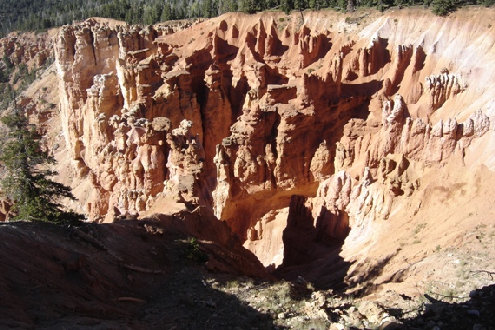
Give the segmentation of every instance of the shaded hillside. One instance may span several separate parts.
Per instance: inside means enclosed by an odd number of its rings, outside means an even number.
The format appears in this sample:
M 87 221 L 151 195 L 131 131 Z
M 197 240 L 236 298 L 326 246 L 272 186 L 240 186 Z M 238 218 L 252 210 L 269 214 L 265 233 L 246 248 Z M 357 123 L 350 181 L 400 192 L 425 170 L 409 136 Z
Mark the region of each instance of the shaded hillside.
M 181 217 L 160 217 L 160 219 L 122 222 L 99 225 L 86 224 L 79 227 L 60 227 L 44 224 L 14 223 L 0 225 L 0 289 L 2 293 L 0 304 L 0 328 L 74 329 L 160 329 L 166 328 L 197 329 L 239 328 L 244 329 L 329 329 L 356 328 L 417 329 L 444 325 L 451 329 L 465 329 L 475 326 L 490 329 L 494 326 L 492 312 L 495 303 L 493 285 L 471 292 L 460 292 L 450 296 L 429 292 L 418 301 L 406 295 L 379 299 L 360 299 L 331 290 L 317 290 L 301 277 L 295 282 L 270 281 L 265 278 L 240 276 L 243 270 L 253 275 L 246 267 L 234 269 L 247 255 L 233 254 L 222 246 L 204 240 L 194 241 L 187 233 L 188 221 Z M 214 260 L 222 260 L 223 272 L 213 269 Z
M 89 326 L 103 328 L 156 328 L 181 324 L 181 328 L 196 328 L 212 317 L 207 304 L 225 304 L 217 319 L 211 319 L 211 328 L 223 324 L 233 326 L 246 323 L 270 325 L 269 319 L 240 302 L 234 297 L 229 297 L 204 285 L 208 269 L 220 269 L 232 274 L 264 274 L 241 248 L 200 240 L 196 244 L 182 227 L 190 220 L 175 218 L 168 217 L 156 220 L 98 225 L 85 224 L 78 227 L 60 227 L 47 224 L 13 223 L 0 225 L 0 287 L 3 295 L 0 304 L 0 323 L 1 327 L 43 328 L 78 327 Z M 230 237 L 231 245 L 235 241 Z

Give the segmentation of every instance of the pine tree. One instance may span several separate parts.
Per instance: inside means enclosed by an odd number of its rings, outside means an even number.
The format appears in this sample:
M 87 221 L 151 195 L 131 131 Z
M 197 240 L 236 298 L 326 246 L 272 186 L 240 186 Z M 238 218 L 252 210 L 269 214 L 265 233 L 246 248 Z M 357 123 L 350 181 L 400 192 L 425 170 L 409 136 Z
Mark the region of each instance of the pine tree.
M 167 21 L 173 19 L 171 7 L 169 3 L 165 3 L 160 17 L 160 21 L 162 22 Z
M 239 4 L 239 10 L 248 13 L 255 13 L 260 10 L 263 10 L 264 8 L 261 1 L 259 0 L 243 0 L 238 2 Z
M 82 220 L 82 216 L 75 213 L 62 210 L 62 206 L 59 202 L 60 198 L 65 197 L 75 200 L 69 187 L 50 179 L 57 172 L 47 169 L 46 165 L 55 163 L 54 158 L 49 156 L 47 152 L 42 150 L 40 146 L 40 136 L 32 125 L 29 125 L 27 117 L 17 108 L 13 114 L 1 118 L 1 122 L 7 127 L 8 131 L 0 153 L 0 161 L 4 168 L 5 176 L 0 182 L 4 194 L 13 204 L 11 210 L 14 220 L 39 221 L 57 223 L 73 223 Z
M 214 16 L 213 4 L 212 0 L 204 0 L 202 4 L 202 11 L 201 16 L 203 17 L 210 18 Z
M 287 14 L 289 14 L 293 8 L 293 5 L 292 0 L 281 0 L 281 10 L 283 11 Z
M 303 11 L 305 8 L 306 10 L 306 4 L 304 0 L 294 0 L 294 7 L 296 10 Z
M 437 15 L 441 16 L 445 16 L 454 11 L 457 9 L 457 4 L 455 0 L 433 0 L 431 4 L 432 11 Z
M 319 10 L 320 8 L 320 1 L 318 0 L 309 0 L 308 4 L 311 9 L 314 10 Z

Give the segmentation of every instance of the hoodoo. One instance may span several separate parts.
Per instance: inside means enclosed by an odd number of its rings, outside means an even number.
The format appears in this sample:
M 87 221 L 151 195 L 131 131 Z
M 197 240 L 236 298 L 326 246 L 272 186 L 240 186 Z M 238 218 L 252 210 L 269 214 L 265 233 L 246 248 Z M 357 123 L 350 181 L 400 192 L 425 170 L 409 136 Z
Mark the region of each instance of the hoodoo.
M 403 205 L 423 200 L 420 196 L 431 183 L 420 179 L 427 172 L 446 173 L 445 164 L 460 163 L 462 176 L 479 165 L 468 157 L 482 141 L 490 139 L 491 92 L 490 75 L 481 67 L 493 61 L 488 13 L 477 21 L 478 10 L 465 11 L 449 18 L 441 18 L 420 10 L 402 10 L 381 15 L 355 13 L 352 18 L 328 12 L 297 14 L 267 13 L 255 15 L 229 14 L 190 26 L 172 28 L 159 26 L 141 28 L 125 25 L 111 25 L 93 20 L 62 28 L 55 38 L 56 67 L 60 86 L 61 122 L 69 151 L 80 179 L 90 179 L 95 193 L 83 199 L 90 218 L 97 221 L 112 221 L 118 215 L 140 215 L 153 206 L 157 197 L 211 208 L 220 221 L 225 221 L 267 267 L 293 264 L 284 257 L 284 235 L 290 236 L 292 207 L 305 207 L 308 214 L 299 220 L 313 232 L 300 246 L 311 257 L 310 245 L 344 240 L 346 236 L 363 230 L 375 237 L 373 226 L 387 226 L 395 222 L 394 214 L 403 209 L 412 217 L 416 211 Z M 475 62 L 465 50 L 473 45 L 473 36 L 479 40 Z
M 24 97 L 48 136 L 45 142 L 59 161 L 60 179 L 72 185 L 79 202 L 72 205 L 97 223 L 166 217 L 182 214 L 181 232 L 192 231 L 206 240 L 234 248 L 225 260 L 234 265 L 236 260 L 249 266 L 249 275 L 310 282 L 320 289 L 331 289 L 379 300 L 416 296 L 432 288 L 466 290 L 489 283 L 489 275 L 468 273 L 476 268 L 490 272 L 495 255 L 492 246 L 495 233 L 493 185 L 495 181 L 495 89 L 492 84 L 495 61 L 494 9 L 467 8 L 441 18 L 419 8 L 384 11 L 362 11 L 343 13 L 328 11 L 296 13 L 268 12 L 255 14 L 229 13 L 213 19 L 139 26 L 101 19 L 89 19 L 54 31 L 34 48 L 26 48 L 19 39 L 2 39 L 0 50 L 11 57 L 36 62 L 54 55 L 54 65 Z M 35 97 L 45 83 L 59 91 L 51 97 L 57 104 L 48 119 L 40 119 L 38 111 L 42 104 Z M 223 257 L 217 257 L 213 268 L 242 270 L 237 266 L 221 266 Z

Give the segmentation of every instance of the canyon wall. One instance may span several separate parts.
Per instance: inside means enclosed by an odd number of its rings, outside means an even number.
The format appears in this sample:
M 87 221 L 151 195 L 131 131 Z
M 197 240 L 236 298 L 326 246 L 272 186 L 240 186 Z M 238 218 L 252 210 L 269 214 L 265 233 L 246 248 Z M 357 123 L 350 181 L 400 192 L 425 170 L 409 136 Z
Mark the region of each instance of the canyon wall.
M 53 57 L 52 40 L 46 33 L 42 34 L 26 33 L 21 34 L 15 33 L 11 33 L 6 37 L 0 39 L 0 54 L 2 54 L 4 58 L 9 59 L 12 65 L 16 67 L 23 64 L 27 66 L 28 70 L 35 68 L 38 68 L 46 63 L 47 59 Z
M 166 198 L 193 208 L 199 206 L 212 209 L 217 218 L 226 222 L 265 266 L 291 268 L 327 254 L 330 249 L 352 251 L 373 241 L 374 226 L 391 218 L 410 201 L 421 199 L 428 184 L 422 180 L 424 172 L 439 171 L 452 162 L 458 163 L 462 172 L 483 164 L 492 169 L 495 163 L 491 158 L 470 156 L 483 153 L 481 145 L 492 137 L 494 119 L 491 71 L 483 69 L 494 64 L 494 34 L 490 22 L 495 15 L 489 10 L 480 19 L 477 10 L 468 10 L 447 18 L 436 17 L 425 11 L 414 9 L 384 13 L 362 12 L 343 14 L 326 11 L 300 14 L 264 13 L 255 15 L 231 14 L 183 26 L 160 25 L 143 27 L 104 23 L 92 20 L 61 28 L 54 42 L 60 93 L 61 123 L 68 150 L 78 178 L 90 181 L 94 192 L 81 197 L 91 220 L 112 222 L 116 217 L 141 216 L 151 209 L 160 209 L 160 198 Z

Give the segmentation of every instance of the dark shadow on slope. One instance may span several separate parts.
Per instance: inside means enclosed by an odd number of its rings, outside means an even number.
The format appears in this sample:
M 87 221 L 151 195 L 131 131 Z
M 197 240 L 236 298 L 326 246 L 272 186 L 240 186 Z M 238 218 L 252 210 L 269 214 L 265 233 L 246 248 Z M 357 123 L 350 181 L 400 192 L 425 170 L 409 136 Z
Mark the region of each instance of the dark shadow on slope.
M 233 233 L 225 222 L 219 221 L 212 213 L 211 209 L 202 206 L 195 211 L 182 211 L 173 216 L 159 215 L 155 215 L 149 219 L 155 221 L 168 230 L 173 230 L 176 234 L 191 236 L 203 241 L 202 248 L 206 250 L 211 257 L 208 263 L 208 269 L 239 275 L 244 275 L 262 278 L 266 278 L 268 274 L 255 255 L 250 251 L 243 247 L 240 239 Z
M 191 243 L 187 240 L 188 236 L 172 229 L 157 221 L 127 221 L 119 223 L 98 225 L 94 224 L 85 224 L 79 227 L 60 227 L 47 224 L 13 223 L 0 225 L 0 288 L 2 295 L 0 302 L 0 327 L 41 328 L 113 328 L 154 329 L 175 327 L 185 329 L 236 327 L 259 324 L 261 328 L 272 328 L 272 320 L 267 316 L 251 308 L 232 296 L 219 292 L 204 284 L 202 280 L 207 271 L 202 264 L 189 258 L 187 252 Z M 212 260 L 244 258 L 236 254 L 237 248 L 229 249 L 219 244 L 212 247 L 204 247 L 201 242 L 200 249 Z
M 216 52 L 215 50 L 216 60 L 217 60 L 219 64 L 224 64 L 232 60 L 237 56 L 238 51 L 239 47 L 229 44 L 226 40 L 221 38 L 217 36 L 215 39 L 215 44 Z
M 304 205 L 305 200 L 304 196 L 292 196 L 289 208 L 288 224 L 283 233 L 284 251 L 284 262 L 273 274 L 288 280 L 304 280 L 312 283 L 318 288 L 341 290 L 346 287 L 344 281 L 351 263 L 345 261 L 339 255 L 344 239 L 348 232 L 348 224 L 343 217 L 328 218 L 324 220 L 320 217 L 319 224 L 314 224 L 311 210 Z M 329 230 L 338 227 L 342 227 L 341 230 Z
M 360 84 L 342 84 L 341 93 L 336 100 L 340 100 L 342 98 L 365 98 L 363 99 L 369 98 L 377 92 L 383 88 L 383 82 L 378 80 L 374 80 L 369 82 Z
M 316 53 L 306 59 L 306 57 L 303 61 L 304 68 L 305 68 L 325 57 L 325 55 L 329 52 L 332 47 L 332 44 L 327 36 L 321 34 L 317 36 L 317 46 L 318 48 Z
M 418 46 L 417 47 L 415 52 L 414 65 L 414 70 L 415 72 L 420 71 L 424 68 L 424 63 L 427 55 L 426 54 L 424 51 L 422 46 L 420 45 Z
M 192 79 L 191 89 L 196 95 L 198 103 L 202 113 L 207 101 L 208 89 L 204 80 L 206 71 L 210 66 L 212 62 L 211 49 L 200 49 L 202 50 L 195 51 L 190 57 L 186 58 L 186 65 L 190 66 L 190 71 Z
M 265 66 L 264 68 L 265 72 L 265 80 L 267 85 L 269 84 L 280 85 L 287 84 L 289 80 L 288 77 L 287 77 L 280 73 L 279 72 L 277 67 L 273 68 L 269 66 Z
M 375 279 L 382 275 L 383 269 L 395 255 L 397 251 L 378 259 L 366 259 L 359 262 L 355 261 L 346 261 L 340 255 L 344 241 L 350 231 L 349 218 L 346 212 L 339 210 L 328 210 L 323 206 L 319 215 L 315 219 L 310 209 L 306 205 L 306 197 L 293 195 L 291 199 L 287 224 L 283 232 L 284 258 L 282 265 L 273 272 L 274 276 L 292 281 L 298 281 L 303 280 L 312 283 L 316 289 L 332 289 L 335 294 L 343 294 L 355 296 L 364 296 L 375 292 L 378 286 L 373 283 Z M 401 281 L 405 273 L 391 277 L 389 281 Z
M 400 325 L 391 325 L 384 329 L 419 329 L 439 327 L 441 321 L 441 329 L 451 329 L 455 330 L 472 329 L 495 329 L 495 320 L 494 316 L 495 308 L 495 284 L 493 284 L 471 292 L 469 301 L 456 303 L 452 303 L 439 300 L 427 294 L 424 295 L 428 302 L 423 305 L 423 309 L 419 315 L 413 318 L 402 318 L 400 309 L 398 317 L 402 320 Z
M 231 104 L 232 112 L 232 118 L 234 122 L 236 121 L 241 114 L 243 106 L 245 101 L 245 97 L 247 93 L 251 88 L 245 75 L 243 74 L 238 81 L 236 85 L 231 87 L 229 91 L 229 99 Z
M 271 32 L 272 40 L 272 45 L 270 50 L 269 48 L 269 55 L 277 57 L 281 57 L 288 51 L 289 47 L 288 45 L 284 45 L 280 39 L 279 39 L 277 31 L 275 27 L 276 26 L 272 26 Z
M 371 75 L 375 74 L 387 64 L 391 61 L 391 57 L 390 52 L 387 48 L 388 46 L 388 39 L 384 38 L 378 37 L 376 41 L 371 48 L 367 51 L 365 56 L 367 57 L 365 61 L 369 64 L 368 67 L 368 74 Z
M 248 32 L 246 35 L 245 42 L 253 57 L 257 62 L 262 63 L 264 64 L 265 62 L 263 58 L 258 52 L 255 47 L 256 47 L 258 40 L 258 39 L 252 32 Z
M 235 296 L 226 294 L 219 290 L 212 289 L 205 280 L 205 274 L 199 270 L 197 266 L 188 266 L 172 274 L 164 284 L 158 288 L 149 302 L 138 314 L 139 323 L 145 324 L 150 329 L 169 329 L 173 328 L 182 329 L 232 329 L 236 328 L 247 329 L 255 328 L 262 329 L 270 329 L 274 328 L 272 319 L 269 315 L 261 313 L 242 302 Z

